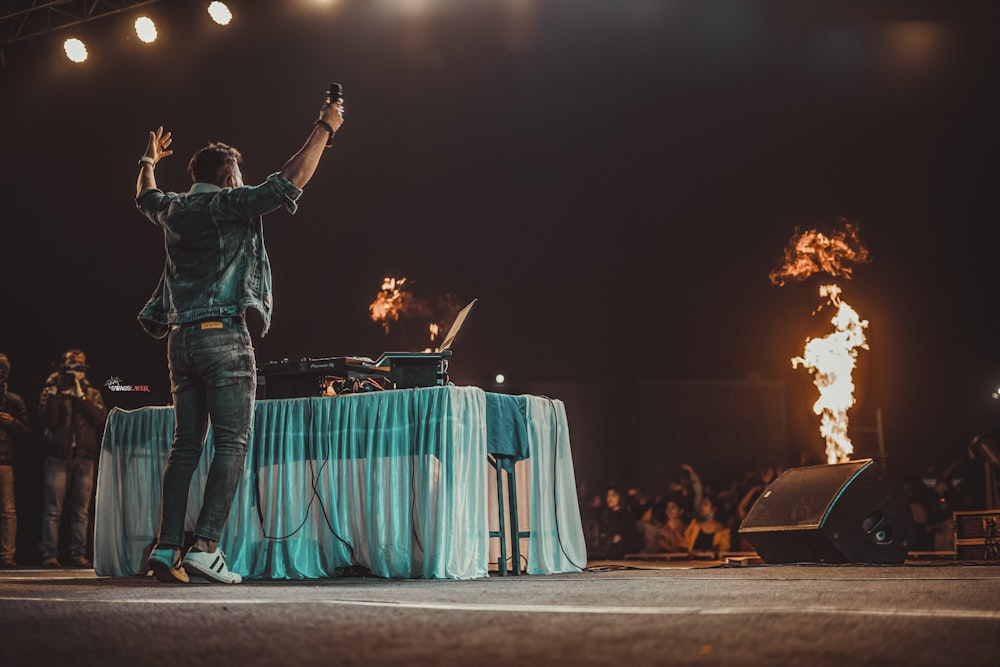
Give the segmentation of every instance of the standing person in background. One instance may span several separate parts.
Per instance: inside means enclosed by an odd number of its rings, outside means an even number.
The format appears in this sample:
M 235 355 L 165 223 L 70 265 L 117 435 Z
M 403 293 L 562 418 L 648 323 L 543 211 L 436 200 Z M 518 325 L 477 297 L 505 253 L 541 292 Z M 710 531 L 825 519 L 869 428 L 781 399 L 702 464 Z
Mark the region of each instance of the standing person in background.
M 107 413 L 100 391 L 91 386 L 86 376 L 86 355 L 79 349 L 70 349 L 62 355 L 57 370 L 50 375 L 42 392 L 39 404 L 40 421 L 44 434 L 45 452 L 43 490 L 42 567 L 56 568 L 61 566 L 59 559 L 59 535 L 64 502 L 68 494 L 71 514 L 69 563 L 78 567 L 92 567 L 87 555 L 90 505 L 93 493 L 95 464 L 99 449 L 100 435 Z
M 219 583 L 241 583 L 241 574 L 230 571 L 218 543 L 243 473 L 253 416 L 256 381 L 255 353 L 245 319 L 246 310 L 256 310 L 263 319 L 263 336 L 269 328 L 272 304 L 270 265 L 263 238 L 263 215 L 282 207 L 294 214 L 304 186 L 310 181 L 324 151 L 343 122 L 343 99 L 325 100 L 303 146 L 281 168 L 258 186 L 244 186 L 240 151 L 223 143 L 212 143 L 194 153 L 187 168 L 194 183 L 188 193 L 165 193 L 158 188 L 154 173 L 157 162 L 172 154 L 170 132 L 151 131 L 145 153 L 140 157 L 135 204 L 150 221 L 162 228 L 167 261 L 159 284 L 138 318 L 145 330 L 155 338 L 167 338 L 167 353 L 175 420 L 173 439 L 162 482 L 162 504 L 157 542 L 148 560 L 156 579 L 168 583 L 187 583 L 191 574 Z M 189 488 L 205 442 L 209 421 L 212 425 L 214 451 L 194 534 L 195 544 L 181 557 Z
M 14 468 L 17 452 L 17 441 L 27 433 L 28 425 L 28 417 L 24 402 L 20 396 L 8 390 L 7 383 L 11 368 L 8 357 L 0 352 L 0 568 L 14 568 L 18 566 L 15 560 L 17 525 L 14 479 Z

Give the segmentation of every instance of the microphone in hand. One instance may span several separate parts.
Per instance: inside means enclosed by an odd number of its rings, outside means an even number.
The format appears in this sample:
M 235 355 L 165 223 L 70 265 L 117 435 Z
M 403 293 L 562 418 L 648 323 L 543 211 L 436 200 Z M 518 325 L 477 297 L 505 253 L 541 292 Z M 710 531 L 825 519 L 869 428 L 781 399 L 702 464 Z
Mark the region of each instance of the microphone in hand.
M 331 83 L 328 92 L 328 104 L 332 105 L 342 101 L 342 86 L 338 83 Z M 332 146 L 333 136 L 332 131 L 325 147 L 329 148 Z

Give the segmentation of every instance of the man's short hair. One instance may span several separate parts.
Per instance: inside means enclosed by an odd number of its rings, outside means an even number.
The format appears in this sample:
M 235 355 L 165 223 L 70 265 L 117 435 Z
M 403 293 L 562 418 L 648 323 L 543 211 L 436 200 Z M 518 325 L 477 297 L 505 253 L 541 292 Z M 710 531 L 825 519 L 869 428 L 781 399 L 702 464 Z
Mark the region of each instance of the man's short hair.
M 188 166 L 188 172 L 194 182 L 203 182 L 223 186 L 227 178 L 242 161 L 242 155 L 236 148 L 219 142 L 213 142 L 198 151 L 192 156 Z
M 85 369 L 87 368 L 86 361 L 86 355 L 82 350 L 76 349 L 71 349 L 66 351 L 61 355 L 59 364 L 63 369 L 72 365 L 77 365 L 81 366 Z M 82 357 L 82 361 L 78 364 L 73 360 L 77 357 Z

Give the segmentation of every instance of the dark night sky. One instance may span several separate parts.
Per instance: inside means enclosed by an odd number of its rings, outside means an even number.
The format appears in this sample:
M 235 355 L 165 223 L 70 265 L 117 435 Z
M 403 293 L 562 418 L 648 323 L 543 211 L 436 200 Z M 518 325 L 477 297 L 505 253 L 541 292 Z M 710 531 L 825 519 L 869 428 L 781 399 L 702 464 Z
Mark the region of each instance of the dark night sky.
M 996 237 L 998 14 L 995 1 L 817 0 L 754 3 L 738 0 L 342 0 L 232 3 L 236 21 L 224 30 L 209 23 L 200 2 L 166 2 L 10 46 L 0 76 L 0 155 L 3 161 L 0 347 L 14 361 L 11 387 L 33 401 L 50 364 L 66 347 L 83 347 L 92 363 L 91 379 L 151 385 L 151 395 L 106 395 L 112 405 L 169 401 L 163 342 L 146 337 L 134 320 L 162 271 L 162 237 L 133 207 L 136 164 L 150 130 L 161 124 L 174 133 L 176 153 L 156 169 L 161 188 L 187 190 L 186 158 L 211 139 L 241 147 L 248 181 L 261 180 L 301 146 L 330 80 L 344 84 L 346 122 L 292 216 L 277 211 L 264 220 L 276 284 L 273 332 L 256 344 L 258 360 L 379 354 L 406 341 L 386 338 L 366 310 L 386 275 L 405 276 L 424 294 L 480 300 L 451 362 L 455 382 L 488 386 L 498 370 L 516 381 L 622 381 L 647 378 L 782 379 L 809 427 L 815 391 L 805 371 L 790 368 L 806 337 L 830 330 L 812 311 L 820 304 L 817 279 L 777 288 L 767 280 L 795 229 L 849 218 L 858 223 L 873 260 L 844 285 L 844 298 L 869 321 L 870 348 L 859 357 L 856 420 L 867 421 L 881 407 L 888 442 L 898 457 L 928 460 L 960 451 L 975 433 L 997 426 L 1000 406 L 990 395 L 1000 381 L 1000 343 L 994 298 Z M 132 19 L 144 12 L 160 22 L 160 39 L 150 48 L 130 35 Z M 91 58 L 81 66 L 67 62 L 59 45 L 70 32 L 90 41 Z

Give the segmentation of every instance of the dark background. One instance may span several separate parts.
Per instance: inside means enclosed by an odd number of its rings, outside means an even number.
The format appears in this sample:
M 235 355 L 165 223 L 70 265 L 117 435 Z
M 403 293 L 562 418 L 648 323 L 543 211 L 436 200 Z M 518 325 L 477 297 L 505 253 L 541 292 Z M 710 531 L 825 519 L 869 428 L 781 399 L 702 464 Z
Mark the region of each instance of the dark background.
M 156 168 L 160 187 L 184 192 L 189 154 L 213 139 L 241 147 L 248 183 L 277 170 L 305 139 L 330 81 L 343 83 L 347 120 L 292 217 L 279 210 L 264 220 L 275 280 L 275 310 L 271 333 L 256 343 L 258 361 L 351 355 L 376 357 L 385 350 L 426 346 L 421 323 L 398 327 L 387 336 L 367 314 L 385 276 L 406 276 L 418 296 L 480 300 L 454 348 L 452 381 L 493 390 L 566 393 L 578 468 L 588 477 L 635 474 L 641 380 L 780 382 L 785 388 L 789 461 L 824 450 L 810 406 L 817 396 L 807 371 L 790 367 L 808 337 L 829 332 L 828 311 L 817 317 L 819 278 L 778 288 L 767 279 L 796 228 L 856 221 L 873 259 L 842 284 L 845 298 L 867 320 L 870 349 L 859 353 L 852 424 L 871 426 L 880 410 L 892 472 L 900 475 L 960 457 L 973 435 L 997 427 L 1000 372 L 995 301 L 998 14 L 995 1 L 815 0 L 752 2 L 737 0 L 290 1 L 278 3 L 230 2 L 236 18 L 226 29 L 209 22 L 201 2 L 164 2 L 9 46 L 0 73 L 0 194 L 2 200 L 0 348 L 13 360 L 10 387 L 33 405 L 52 361 L 70 346 L 87 352 L 96 386 L 114 375 L 151 393 L 104 393 L 110 407 L 169 403 L 164 343 L 147 337 L 134 320 L 163 270 L 162 236 L 133 207 L 134 183 L 148 131 L 161 124 L 174 133 L 174 154 Z M 71 34 L 87 40 L 91 58 L 80 66 L 65 59 L 60 42 Z M 143 13 L 158 21 L 159 41 L 143 46 L 130 26 Z

